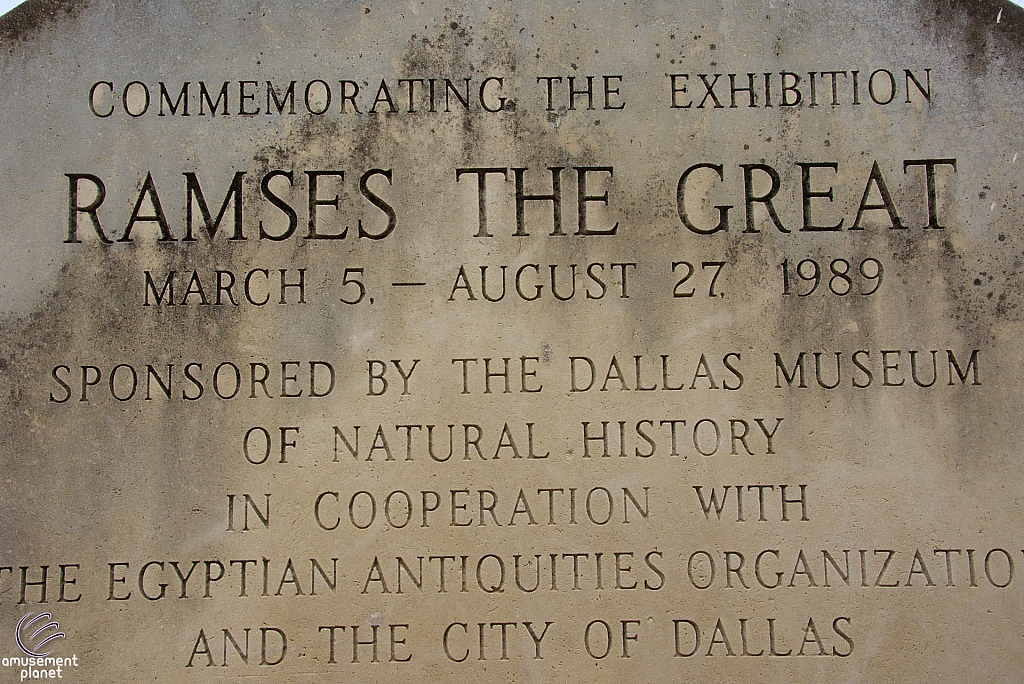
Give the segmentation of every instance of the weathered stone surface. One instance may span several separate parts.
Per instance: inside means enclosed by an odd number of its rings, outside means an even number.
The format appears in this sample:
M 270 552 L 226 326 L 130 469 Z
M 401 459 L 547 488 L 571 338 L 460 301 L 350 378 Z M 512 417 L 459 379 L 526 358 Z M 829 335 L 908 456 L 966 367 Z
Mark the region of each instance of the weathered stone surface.
M 34 650 L 69 658 L 61 677 L 81 681 L 689 681 L 1020 681 L 1024 551 L 1020 437 L 1024 322 L 1020 9 L 998 2 L 494 2 L 30 2 L 0 21 L 0 251 L 0 370 L 3 464 L 0 486 L 0 641 L 5 659 Z M 47 634 L 18 621 L 48 611 L 66 637 L 40 645 Z M 13 679 L 32 666 L 6 660 L 3 676 Z

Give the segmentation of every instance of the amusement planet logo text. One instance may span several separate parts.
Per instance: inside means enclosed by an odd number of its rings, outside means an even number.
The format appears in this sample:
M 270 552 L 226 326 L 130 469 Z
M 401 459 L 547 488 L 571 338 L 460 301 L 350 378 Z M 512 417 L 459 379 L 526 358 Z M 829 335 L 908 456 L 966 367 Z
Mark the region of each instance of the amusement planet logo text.
M 66 657 L 52 655 L 57 644 L 62 643 L 66 636 L 50 612 L 36 614 L 29 612 L 20 619 L 15 630 L 15 640 L 20 652 L 16 655 L 3 657 L 0 663 L 3 667 L 18 672 L 19 681 L 32 681 L 62 679 L 79 665 L 77 654 Z

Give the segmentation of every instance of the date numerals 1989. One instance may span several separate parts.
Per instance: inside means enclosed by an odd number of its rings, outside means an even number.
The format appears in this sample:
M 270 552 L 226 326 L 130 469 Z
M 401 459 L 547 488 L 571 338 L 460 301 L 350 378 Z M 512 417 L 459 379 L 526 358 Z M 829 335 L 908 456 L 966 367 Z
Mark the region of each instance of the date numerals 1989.
M 831 293 L 838 296 L 854 295 L 869 296 L 875 294 L 881 286 L 884 278 L 884 267 L 878 259 L 868 257 L 862 260 L 856 268 L 848 260 L 840 258 L 833 259 L 826 270 L 824 266 L 814 259 L 805 259 L 797 263 L 794 268 L 788 258 L 781 263 L 783 274 L 783 295 L 795 295 L 799 297 L 806 297 L 811 295 L 824 285 Z

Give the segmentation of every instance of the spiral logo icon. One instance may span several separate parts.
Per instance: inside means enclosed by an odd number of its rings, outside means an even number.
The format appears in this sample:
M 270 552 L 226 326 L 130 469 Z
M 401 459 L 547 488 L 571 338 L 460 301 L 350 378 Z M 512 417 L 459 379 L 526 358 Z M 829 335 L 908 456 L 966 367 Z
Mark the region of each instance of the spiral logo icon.
M 35 657 L 43 657 L 49 655 L 54 651 L 40 652 L 52 640 L 65 638 L 65 633 L 61 632 L 59 624 L 52 619 L 52 615 L 47 611 L 34 616 L 31 612 L 21 618 L 16 628 L 16 640 L 18 645 L 25 654 Z

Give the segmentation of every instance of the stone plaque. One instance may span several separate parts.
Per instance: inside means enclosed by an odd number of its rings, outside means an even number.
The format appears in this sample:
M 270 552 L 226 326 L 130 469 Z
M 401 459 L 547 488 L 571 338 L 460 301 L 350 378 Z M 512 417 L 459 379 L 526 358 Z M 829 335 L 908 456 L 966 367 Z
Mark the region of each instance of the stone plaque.
M 1004 2 L 931 0 L 824 3 L 773 0 L 570 2 L 32 0 L 1 20 L 0 349 L 3 461 L 0 483 L 0 676 L 5 681 L 171 682 L 458 681 L 1020 681 L 1024 665 L 1024 483 L 1021 479 L 1024 306 L 1021 10 Z

